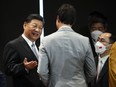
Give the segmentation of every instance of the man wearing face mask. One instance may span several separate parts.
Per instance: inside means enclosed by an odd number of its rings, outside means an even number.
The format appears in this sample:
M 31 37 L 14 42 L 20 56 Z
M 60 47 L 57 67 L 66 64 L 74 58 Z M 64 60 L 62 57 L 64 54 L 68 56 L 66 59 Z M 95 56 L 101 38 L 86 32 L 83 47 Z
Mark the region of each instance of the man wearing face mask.
M 106 28 L 103 23 L 97 22 L 97 20 L 95 24 L 94 22 L 91 26 L 91 36 L 94 44 L 95 44 L 98 38 L 98 36 L 106 31 Z
M 95 11 L 91 13 L 90 14 L 88 18 L 89 19 L 88 22 L 88 26 L 90 33 L 90 39 L 91 45 L 93 52 L 94 56 L 98 56 L 97 55 L 95 51 L 95 47 L 94 46 L 97 40 L 99 35 L 107 31 L 108 26 L 108 22 L 106 17 L 102 14 L 102 13 Z
M 89 27 L 92 39 L 94 43 L 96 43 L 98 36 L 103 33 L 107 31 L 108 23 L 107 19 L 102 13 L 95 11 L 91 13 L 89 17 Z
M 96 59 L 96 68 L 97 66 L 96 70 L 97 68 L 96 72 L 97 70 L 96 74 L 97 72 L 96 77 L 94 81 L 94 84 L 92 84 L 92 87 L 109 87 L 109 78 L 108 65 L 108 61 L 109 57 L 110 49 L 113 43 L 115 42 L 116 38 L 116 37 L 115 37 L 110 33 L 102 33 L 98 38 L 98 39 L 95 45 L 95 50 L 98 54 L 98 57 Z

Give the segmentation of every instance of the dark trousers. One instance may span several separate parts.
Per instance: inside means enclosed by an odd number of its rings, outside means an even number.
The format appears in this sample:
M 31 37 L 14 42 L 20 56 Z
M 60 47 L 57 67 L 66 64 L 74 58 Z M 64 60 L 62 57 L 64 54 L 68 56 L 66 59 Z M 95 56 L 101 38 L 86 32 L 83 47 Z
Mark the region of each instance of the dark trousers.
M 5 74 L 0 71 L 0 87 L 7 87 L 6 77 Z

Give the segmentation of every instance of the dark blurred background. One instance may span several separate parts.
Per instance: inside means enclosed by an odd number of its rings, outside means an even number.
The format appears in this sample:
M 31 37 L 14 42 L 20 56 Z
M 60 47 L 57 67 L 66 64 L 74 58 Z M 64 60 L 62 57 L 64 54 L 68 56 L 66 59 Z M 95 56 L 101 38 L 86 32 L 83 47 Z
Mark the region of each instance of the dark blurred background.
M 116 12 L 115 10 L 116 6 L 114 0 L 44 0 L 44 15 L 45 25 L 44 29 L 45 33 L 45 36 L 54 32 L 57 30 L 55 26 L 56 12 L 57 10 L 62 4 L 67 3 L 71 4 L 76 8 L 77 12 L 77 20 L 74 26 L 73 27 L 75 31 L 83 35 L 88 36 L 89 36 L 87 27 L 88 23 L 88 17 L 90 13 L 94 11 L 98 11 L 100 12 L 108 18 L 108 30 L 112 32 L 112 33 L 116 35 L 115 28 L 116 30 L 115 18 L 116 20 Z M 24 18 L 27 17 L 28 14 L 33 13 L 39 13 L 39 0 L 0 0 L 0 5 L 1 13 L 0 11 L 1 16 L 0 16 L 1 21 L 0 37 L 0 70 L 3 71 L 2 61 L 3 49 L 6 43 L 11 40 L 16 38 L 20 35 L 22 34 L 23 30 L 22 26 L 24 21 Z M 6 77 L 8 78 L 8 87 L 12 87 L 12 81 L 10 77 Z M 38 40 L 38 44 L 39 46 L 39 42 Z

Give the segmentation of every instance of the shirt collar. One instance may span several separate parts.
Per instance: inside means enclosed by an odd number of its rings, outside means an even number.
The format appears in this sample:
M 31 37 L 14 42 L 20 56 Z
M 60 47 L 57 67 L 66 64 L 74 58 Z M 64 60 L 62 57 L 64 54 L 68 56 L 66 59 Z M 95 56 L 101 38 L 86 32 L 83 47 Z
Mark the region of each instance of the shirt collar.
M 58 29 L 67 28 L 71 28 L 71 27 L 67 25 L 64 25 L 62 26 Z
M 33 42 L 27 38 L 23 33 L 22 36 L 23 37 L 30 47 L 31 47 L 32 43 L 36 43 L 34 42 Z
M 108 55 L 105 56 L 101 58 L 99 55 L 99 61 L 102 61 L 103 63 L 104 64 L 108 58 L 110 56 Z

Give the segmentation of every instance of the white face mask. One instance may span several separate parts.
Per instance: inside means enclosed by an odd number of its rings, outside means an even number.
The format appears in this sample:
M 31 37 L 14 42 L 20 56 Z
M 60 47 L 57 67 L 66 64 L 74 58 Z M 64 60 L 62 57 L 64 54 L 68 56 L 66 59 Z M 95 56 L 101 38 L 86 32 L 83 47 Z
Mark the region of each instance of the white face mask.
M 96 43 L 99 36 L 99 35 L 103 33 L 102 31 L 96 30 L 92 32 L 91 31 L 91 36 L 94 42 Z
M 95 45 L 95 51 L 100 54 L 104 53 L 106 50 L 106 46 L 104 46 L 101 42 L 97 41 Z

